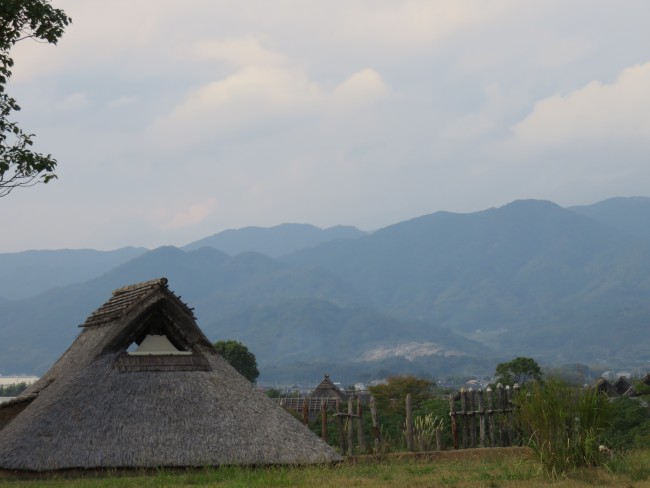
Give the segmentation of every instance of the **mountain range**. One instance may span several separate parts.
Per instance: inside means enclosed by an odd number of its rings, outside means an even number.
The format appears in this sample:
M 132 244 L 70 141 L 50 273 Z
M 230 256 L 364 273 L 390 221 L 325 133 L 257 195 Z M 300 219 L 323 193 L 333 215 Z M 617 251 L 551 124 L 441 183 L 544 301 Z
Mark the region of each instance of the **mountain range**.
M 237 339 L 247 344 L 260 363 L 261 380 L 269 382 L 322 375 L 323 370 L 344 375 L 377 375 L 394 372 L 414 372 L 436 376 L 458 372 L 492 372 L 497 361 L 527 354 L 548 365 L 576 362 L 648 367 L 650 345 L 647 329 L 650 318 L 650 198 L 616 198 L 588 206 L 563 208 L 548 201 L 526 200 L 478 212 L 463 214 L 439 212 L 395 224 L 371 233 L 348 227 L 321 229 L 305 224 L 287 224 L 270 228 L 249 228 L 222 232 L 181 248 L 163 247 L 149 251 L 135 247 L 108 252 L 86 250 L 46 251 L 0 254 L 0 318 L 0 372 L 41 374 L 71 343 L 85 317 L 107 299 L 115 287 L 166 275 L 172 289 L 194 308 L 199 324 L 212 340 Z

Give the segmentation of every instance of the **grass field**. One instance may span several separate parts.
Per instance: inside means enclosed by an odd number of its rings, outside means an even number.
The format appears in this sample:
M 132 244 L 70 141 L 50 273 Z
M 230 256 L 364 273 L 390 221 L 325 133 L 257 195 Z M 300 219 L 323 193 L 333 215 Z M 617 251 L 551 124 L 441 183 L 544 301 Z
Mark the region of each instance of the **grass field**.
M 170 471 L 94 473 L 77 472 L 37 478 L 17 477 L 11 473 L 0 473 L 0 486 L 15 487 L 163 487 L 214 487 L 237 488 L 288 487 L 401 487 L 406 488 L 453 487 L 457 488 L 474 487 L 562 487 L 571 488 L 601 486 L 632 488 L 650 487 L 650 450 L 632 452 L 614 459 L 607 468 L 582 469 L 560 479 L 548 479 L 539 465 L 526 449 L 477 449 L 425 454 L 417 456 L 396 455 L 379 458 L 367 457 L 354 458 L 335 466 L 248 468 L 228 467 Z

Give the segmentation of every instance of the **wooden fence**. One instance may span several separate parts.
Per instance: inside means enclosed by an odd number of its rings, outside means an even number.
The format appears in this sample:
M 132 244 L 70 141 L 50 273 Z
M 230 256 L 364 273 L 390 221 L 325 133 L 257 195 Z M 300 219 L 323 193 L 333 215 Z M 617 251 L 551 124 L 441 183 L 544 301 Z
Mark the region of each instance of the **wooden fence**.
M 332 416 L 336 423 L 340 452 L 351 456 L 354 452 L 363 453 L 379 453 L 386 448 L 383 444 L 375 401 L 373 395 L 351 395 L 347 401 L 347 411 L 343 411 L 341 400 L 328 397 L 285 397 L 277 399 L 280 405 L 301 415 L 303 423 L 307 426 L 319 416 L 321 423 L 321 438 L 328 443 L 328 418 Z M 406 416 L 404 426 L 404 435 L 408 451 L 425 450 L 421 432 L 414 428 L 414 421 L 412 411 L 412 397 L 410 393 L 405 398 L 406 406 Z M 371 423 L 370 432 L 371 445 L 367 445 L 363 419 L 368 409 L 370 413 Z M 435 445 L 437 450 L 442 450 L 442 422 L 435 429 Z
M 481 447 L 501 447 L 517 445 L 521 442 L 520 436 L 514 426 L 512 400 L 514 396 L 518 394 L 518 385 L 513 388 L 499 384 L 494 390 L 488 387 L 485 391 L 471 388 L 467 389 L 462 388 L 458 394 L 450 396 L 450 415 L 453 444 L 454 449 Z
M 514 388 L 498 384 L 494 389 L 461 389 L 458 393 L 443 397 L 449 401 L 449 410 L 451 434 L 454 449 L 482 447 L 503 447 L 521 444 L 521 437 L 514 425 L 512 399 L 520 392 L 516 384 Z M 374 398 L 366 395 L 354 395 L 347 400 L 347 412 L 342 410 L 342 400 L 329 397 L 285 397 L 276 399 L 280 405 L 299 414 L 306 425 L 320 417 L 322 439 L 328 442 L 328 421 L 331 416 L 336 423 L 340 453 L 352 455 L 356 445 L 357 452 L 380 452 L 382 448 L 381 435 Z M 407 451 L 424 450 L 423 444 L 413 420 L 411 394 L 406 396 L 404 431 Z M 366 409 L 370 410 L 372 422 L 371 445 L 366 445 L 363 418 Z M 446 449 L 442 444 L 442 421 L 435 429 L 435 449 L 439 450 Z

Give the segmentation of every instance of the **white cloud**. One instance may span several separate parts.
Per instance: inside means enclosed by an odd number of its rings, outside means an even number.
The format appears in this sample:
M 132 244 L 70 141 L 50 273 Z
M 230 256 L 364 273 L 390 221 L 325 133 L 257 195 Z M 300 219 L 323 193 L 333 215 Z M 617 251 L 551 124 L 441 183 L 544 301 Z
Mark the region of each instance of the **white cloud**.
M 115 99 L 109 101 L 108 104 L 109 108 L 115 109 L 128 106 L 136 103 L 140 101 L 140 97 L 134 96 L 122 96 Z
M 537 102 L 529 115 L 512 127 L 512 137 L 509 143 L 517 149 L 539 149 L 580 144 L 600 145 L 615 142 L 629 142 L 646 144 L 650 138 L 650 62 L 626 69 L 610 84 L 594 81 L 579 89 L 565 95 L 558 94 Z
M 282 55 L 263 48 L 254 38 L 221 42 L 199 43 L 194 51 L 198 56 L 228 61 L 235 66 L 235 71 L 226 76 L 193 89 L 170 111 L 153 122 L 147 134 L 154 145 L 169 148 L 184 148 L 223 136 L 229 136 L 265 125 L 268 129 L 290 121 L 297 121 L 307 116 L 329 116 L 368 107 L 378 102 L 389 94 L 388 86 L 376 71 L 366 68 L 354 73 L 332 89 L 328 89 L 322 84 L 311 78 L 305 70 Z
M 276 66 L 284 64 L 287 60 L 282 54 L 263 48 L 255 38 L 250 37 L 243 39 L 212 40 L 204 41 L 200 41 L 192 47 L 194 56 L 200 59 L 216 59 L 230 62 L 232 65 L 240 67 L 255 66 Z
M 385 97 L 389 94 L 389 89 L 379 73 L 369 68 L 366 68 L 354 74 L 337 86 L 331 94 L 336 103 L 346 107 L 363 106 L 371 104 Z
M 67 96 L 60 102 L 59 107 L 62 110 L 69 111 L 73 111 L 83 109 L 89 105 L 89 100 L 85 92 L 78 92 Z
M 169 218 L 168 211 L 164 210 L 160 213 L 164 220 L 160 226 L 161 229 L 166 231 L 170 230 L 174 230 L 199 224 L 212 214 L 216 206 L 216 200 L 213 198 L 209 198 L 205 201 L 191 204 L 181 211 L 174 211 Z

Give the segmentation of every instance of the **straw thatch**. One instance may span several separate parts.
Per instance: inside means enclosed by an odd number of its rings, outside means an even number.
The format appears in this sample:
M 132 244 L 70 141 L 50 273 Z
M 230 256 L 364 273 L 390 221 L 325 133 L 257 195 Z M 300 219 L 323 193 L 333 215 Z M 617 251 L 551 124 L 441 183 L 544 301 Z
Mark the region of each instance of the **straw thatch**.
M 165 278 L 115 290 L 111 299 L 90 316 L 82 326 L 83 330 L 72 345 L 45 375 L 16 399 L 0 407 L 0 468 L 37 471 L 82 468 L 109 468 L 180 467 L 237 464 L 299 464 L 332 462 L 340 459 L 337 453 L 281 408 L 276 405 L 221 358 L 196 324 L 191 310 L 167 288 Z M 128 355 L 127 350 L 134 342 L 140 344 L 147 334 L 163 334 L 183 355 Z
M 593 388 L 602 393 L 604 393 L 608 396 L 613 397 L 618 396 L 618 392 L 617 392 L 615 387 L 606 379 L 601 377 L 597 381 L 592 388 Z
M 345 393 L 340 390 L 330 379 L 329 375 L 325 374 L 324 378 L 314 390 L 310 393 L 309 397 L 328 398 L 338 399 L 346 402 L 347 398 Z

